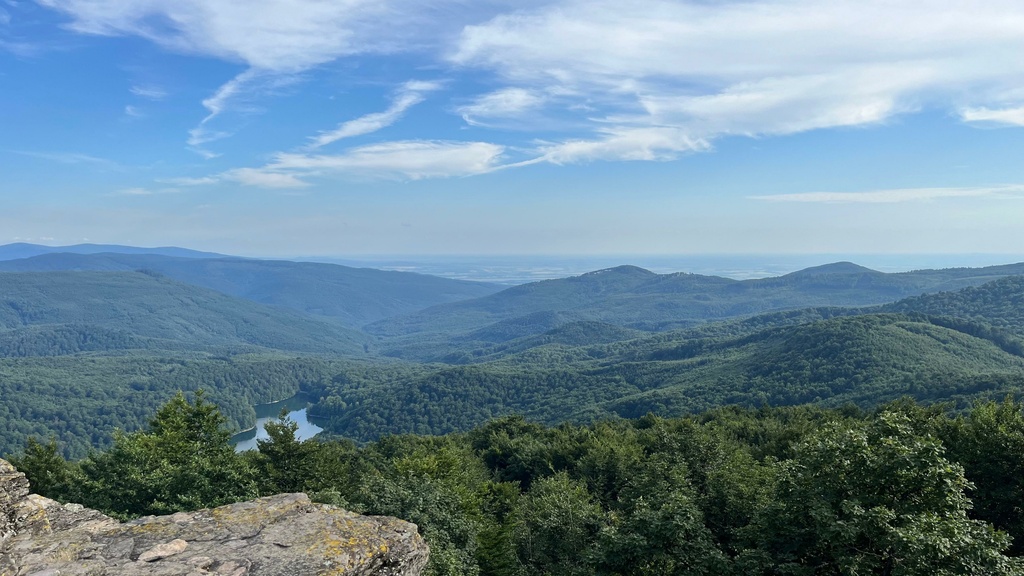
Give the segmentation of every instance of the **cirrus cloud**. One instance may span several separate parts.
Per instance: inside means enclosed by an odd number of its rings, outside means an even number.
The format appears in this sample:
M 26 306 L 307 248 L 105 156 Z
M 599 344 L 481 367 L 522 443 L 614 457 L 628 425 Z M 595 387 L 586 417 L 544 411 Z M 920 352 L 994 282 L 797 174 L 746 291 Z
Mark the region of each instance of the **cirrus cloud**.
M 715 139 L 730 135 L 769 136 L 821 129 L 878 124 L 921 110 L 952 111 L 967 123 L 1024 126 L 1024 33 L 1024 5 L 1017 0 L 990 0 L 982 5 L 954 0 L 835 0 L 824 3 L 812 0 L 652 0 L 639 4 L 600 0 L 536 0 L 514 3 L 503 0 L 259 0 L 255 5 L 228 0 L 38 0 L 43 5 L 67 14 L 70 28 L 85 34 L 141 36 L 169 50 L 236 62 L 244 68 L 202 101 L 207 114 L 189 131 L 188 145 L 209 159 L 218 156 L 204 147 L 232 134 L 213 122 L 250 94 L 339 59 L 371 55 L 385 59 L 414 54 L 416 61 L 454 84 L 487 88 L 454 95 L 448 108 L 474 129 L 498 131 L 503 147 L 534 152 L 533 159 L 520 159 L 510 165 L 626 160 L 670 160 L 684 154 L 710 149 Z M 314 150 L 340 140 L 365 136 L 398 122 L 432 90 L 398 85 L 383 110 L 351 119 L 312 137 L 304 150 Z M 441 122 L 429 122 L 407 141 L 440 142 L 450 137 L 433 131 Z M 543 142 L 520 134 L 531 130 L 545 133 Z M 507 133 L 519 130 L 520 141 L 512 142 Z M 521 122 L 527 116 L 544 122 Z

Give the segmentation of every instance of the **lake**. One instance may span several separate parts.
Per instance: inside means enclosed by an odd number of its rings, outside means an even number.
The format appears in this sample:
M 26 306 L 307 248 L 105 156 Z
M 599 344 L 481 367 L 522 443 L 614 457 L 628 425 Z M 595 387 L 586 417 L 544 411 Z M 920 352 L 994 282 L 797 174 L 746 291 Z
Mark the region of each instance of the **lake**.
M 264 428 L 266 423 L 277 420 L 282 410 L 286 410 L 288 414 L 287 418 L 295 422 L 298 426 L 296 437 L 301 440 L 311 438 L 324 429 L 314 424 L 307 419 L 306 411 L 311 399 L 301 393 L 282 401 L 254 406 L 257 420 L 254 428 L 239 433 L 233 436 L 231 440 L 235 445 L 236 452 L 257 449 L 257 440 L 270 438 Z

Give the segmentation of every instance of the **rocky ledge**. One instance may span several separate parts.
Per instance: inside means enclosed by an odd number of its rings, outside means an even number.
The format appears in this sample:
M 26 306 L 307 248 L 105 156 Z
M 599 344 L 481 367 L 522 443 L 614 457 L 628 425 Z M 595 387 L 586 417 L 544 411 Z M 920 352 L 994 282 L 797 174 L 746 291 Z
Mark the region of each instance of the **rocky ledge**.
M 7 462 L 0 459 L 0 576 L 144 575 L 157 576 L 187 575 L 274 576 L 337 575 L 418 576 L 428 561 L 429 551 L 414 525 L 391 517 L 361 516 L 336 507 L 312 503 L 305 494 L 284 494 L 217 508 L 157 517 L 146 517 L 123 523 L 74 503 L 65 505 L 31 493 L 27 479 Z

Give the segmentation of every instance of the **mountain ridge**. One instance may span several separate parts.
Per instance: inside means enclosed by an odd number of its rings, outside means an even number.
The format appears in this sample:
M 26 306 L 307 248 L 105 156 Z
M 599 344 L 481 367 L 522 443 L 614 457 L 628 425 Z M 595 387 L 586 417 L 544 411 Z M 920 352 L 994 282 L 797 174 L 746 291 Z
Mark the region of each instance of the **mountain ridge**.
M 183 258 L 149 254 L 125 254 L 109 253 L 87 254 L 53 253 L 18 260 L 0 261 L 0 271 L 15 272 L 72 271 L 120 271 L 149 270 L 182 282 L 263 304 L 280 306 L 337 321 L 351 328 L 358 328 L 367 323 L 402 313 L 408 313 L 433 305 L 489 294 L 500 290 L 501 286 L 412 273 L 348 267 L 335 264 L 233 258 Z

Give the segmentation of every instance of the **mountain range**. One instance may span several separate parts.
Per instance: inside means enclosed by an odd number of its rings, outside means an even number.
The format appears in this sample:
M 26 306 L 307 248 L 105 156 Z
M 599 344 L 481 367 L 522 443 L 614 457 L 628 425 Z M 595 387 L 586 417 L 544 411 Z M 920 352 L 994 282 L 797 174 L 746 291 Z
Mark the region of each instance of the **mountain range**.
M 684 273 L 658 274 L 633 266 L 620 266 L 572 277 L 508 287 L 422 275 L 325 264 L 239 258 L 176 248 L 151 249 L 86 245 L 59 249 L 20 244 L 0 248 L 0 453 L 17 448 L 27 435 L 56 434 L 74 455 L 103 444 L 113 426 L 133 428 L 176 390 L 207 389 L 237 427 L 252 425 L 252 404 L 306 392 L 325 433 L 366 440 L 394 432 L 439 433 L 464 430 L 501 414 L 518 413 L 549 423 L 656 414 L 675 415 L 722 405 L 854 404 L 869 407 L 907 395 L 926 401 L 966 402 L 1022 391 L 1024 382 L 1024 264 L 887 274 L 842 261 L 771 278 L 744 280 Z

